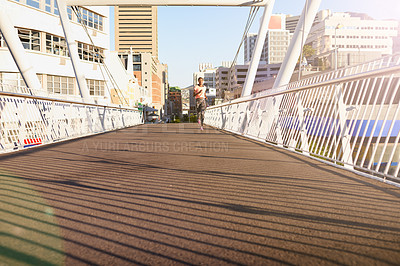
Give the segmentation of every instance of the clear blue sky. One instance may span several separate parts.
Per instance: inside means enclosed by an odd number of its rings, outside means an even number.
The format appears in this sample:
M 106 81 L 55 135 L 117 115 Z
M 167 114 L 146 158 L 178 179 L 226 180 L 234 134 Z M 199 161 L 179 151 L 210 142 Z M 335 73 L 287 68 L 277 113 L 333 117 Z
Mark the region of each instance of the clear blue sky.
M 169 80 L 170 86 L 186 87 L 192 84 L 192 73 L 198 71 L 198 63 L 211 63 L 215 66 L 220 66 L 222 61 L 232 61 L 239 45 L 250 8 L 240 7 L 158 7 L 158 16 L 159 60 L 169 65 Z M 393 19 L 400 20 L 400 0 L 322 0 L 320 9 L 330 9 L 335 12 L 348 11 L 366 13 L 376 19 Z M 276 0 L 273 13 L 279 13 L 297 15 L 301 13 L 305 0 Z M 261 8 L 250 32 L 257 32 L 262 9 Z M 113 8 L 110 12 L 111 34 L 113 37 Z M 238 63 L 243 63 L 243 52 L 241 52 L 238 59 Z M 111 36 L 111 50 L 114 46 L 114 38 Z

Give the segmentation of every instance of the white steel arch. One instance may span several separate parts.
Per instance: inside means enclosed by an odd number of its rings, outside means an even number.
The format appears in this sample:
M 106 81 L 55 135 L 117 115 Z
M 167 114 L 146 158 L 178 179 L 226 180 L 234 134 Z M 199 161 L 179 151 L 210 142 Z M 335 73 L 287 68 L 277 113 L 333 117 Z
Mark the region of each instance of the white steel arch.
M 119 6 L 123 5 L 134 6 L 265 6 L 270 0 L 114 0 L 116 1 L 110 0 L 66 0 L 66 4 L 71 6 L 75 5 L 86 6 Z

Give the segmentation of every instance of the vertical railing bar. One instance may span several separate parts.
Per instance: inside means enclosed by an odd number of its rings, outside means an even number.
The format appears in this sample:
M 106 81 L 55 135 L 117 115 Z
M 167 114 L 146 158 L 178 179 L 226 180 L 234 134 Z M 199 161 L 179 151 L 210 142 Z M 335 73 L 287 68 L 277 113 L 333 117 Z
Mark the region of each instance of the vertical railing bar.
M 303 124 L 305 119 L 304 112 L 304 103 L 303 99 L 307 99 L 312 93 L 312 89 L 307 91 L 299 92 L 298 91 L 296 99 L 296 103 L 293 109 L 297 111 L 298 115 L 298 127 L 295 133 L 295 137 L 297 141 L 296 143 L 301 142 L 302 144 L 299 149 L 303 151 L 303 152 L 306 151 L 302 149 L 303 144 L 304 145 L 302 136 L 302 132 L 304 124 Z M 302 108 L 300 110 L 299 107 L 300 103 Z
M 290 116 L 289 120 L 291 125 L 290 127 L 290 131 L 288 133 L 288 143 L 291 148 L 296 149 L 297 147 L 297 142 L 298 142 L 296 137 L 297 129 L 297 125 L 299 114 L 298 115 L 297 104 L 297 100 L 299 93 L 300 92 L 295 92 L 297 93 L 293 93 L 291 99 L 291 107 L 289 111 Z
M 368 129 L 371 123 L 371 118 L 372 120 L 373 113 L 377 104 L 378 97 L 379 93 L 381 90 L 385 79 L 383 78 L 385 77 L 381 77 L 381 79 L 379 85 L 376 90 L 377 94 L 378 95 L 374 98 L 373 102 L 367 121 L 365 129 L 360 142 L 360 146 L 362 146 L 364 142 L 365 139 L 369 139 L 371 136 L 370 137 L 366 137 L 367 133 L 368 133 Z M 359 148 L 355 157 L 355 161 L 358 161 L 359 157 L 361 153 L 361 147 L 360 150 Z M 372 97 L 375 87 L 373 87 L 373 88 L 370 95 Z M 367 112 L 369 108 L 369 104 L 368 106 L 367 104 L 365 112 Z M 360 160 L 360 167 L 363 167 L 363 163 L 362 165 Z M 368 151 L 366 148 L 365 153 L 369 152 Z M 378 77 L 375 78 L 378 80 Z M 372 134 L 373 136 L 373 131 Z
M 321 95 L 323 95 L 325 91 L 323 87 L 319 87 L 317 88 L 316 89 L 317 93 L 316 91 L 317 96 L 315 96 L 312 100 L 312 106 L 311 104 L 312 112 L 313 112 L 312 119 L 310 119 L 306 125 L 307 126 L 305 127 L 310 129 L 308 130 L 310 135 L 309 140 L 309 144 L 312 145 L 313 134 L 315 131 L 316 125 L 320 122 L 316 122 L 313 120 L 318 119 L 318 115 L 317 114 L 319 110 L 320 105 L 319 104 L 319 99 L 321 99 Z M 311 153 L 311 149 L 309 149 L 310 151 Z M 310 124 L 311 122 L 311 126 Z
M 333 88 L 337 85 L 331 85 L 329 90 L 333 91 L 332 92 L 332 97 L 330 102 L 330 106 L 328 114 L 328 118 L 327 123 L 333 123 L 334 121 L 333 119 L 331 122 L 330 115 L 335 116 L 335 112 L 336 108 L 334 108 L 336 102 L 335 99 L 335 93 L 336 89 Z M 324 131 L 324 136 L 326 132 L 328 135 L 322 139 L 322 141 L 320 147 L 323 150 L 319 149 L 318 148 L 318 153 L 321 152 L 323 153 L 320 155 L 324 156 L 323 154 L 325 153 L 326 149 L 324 146 L 324 145 L 329 143 L 330 139 L 330 135 L 333 129 L 333 125 L 330 125 L 327 129 L 327 131 Z M 325 156 L 328 157 L 330 156 Z
M 389 88 L 391 83 L 393 79 L 393 74 L 392 74 L 389 79 L 388 84 L 386 87 L 386 89 L 384 92 L 383 100 L 379 107 L 378 113 L 377 113 L 376 117 L 375 122 L 372 129 L 370 139 L 369 137 L 368 143 L 366 147 L 370 147 L 374 133 L 379 121 L 380 114 L 382 110 L 384 103 L 385 99 L 386 99 Z M 361 162 L 361 166 L 363 166 L 366 158 L 367 152 L 365 152 Z M 379 93 L 376 97 L 377 100 L 379 95 Z M 383 81 L 385 78 L 386 77 L 382 77 Z M 371 160 L 373 160 L 373 158 L 371 155 Z M 369 169 L 370 167 L 368 166 L 367 168 Z
M 345 95 L 347 88 L 350 84 L 354 82 L 354 81 L 351 82 L 347 82 L 344 87 L 343 89 L 343 84 L 339 85 L 338 83 L 336 86 L 336 90 L 335 88 L 336 93 L 335 97 L 336 101 L 335 112 L 335 124 L 334 122 L 335 127 L 335 131 L 333 137 L 334 141 L 334 145 L 331 145 L 330 149 L 328 150 L 328 154 L 332 153 L 332 148 L 336 149 L 334 150 L 335 160 L 338 160 L 337 148 L 341 139 L 341 134 L 337 135 L 338 133 L 338 129 L 340 128 L 336 128 L 336 126 L 340 127 L 340 117 L 339 102 L 338 93 Z M 348 94 L 346 99 L 344 100 L 343 104 L 347 104 L 345 103 L 348 102 L 348 97 L 350 97 L 350 94 Z M 336 123 L 336 117 L 338 121 Z M 336 114 L 337 111 L 337 116 Z
M 347 144 L 350 144 L 351 140 L 351 135 L 349 135 L 351 130 L 353 118 L 355 112 L 352 112 L 351 118 L 349 120 L 349 125 L 347 125 L 347 119 L 349 112 L 346 108 L 346 118 L 344 126 L 344 128 L 342 128 L 341 136 L 342 142 L 342 148 L 339 152 L 339 156 L 342 156 L 342 161 L 348 163 L 348 160 L 344 160 L 343 157 L 346 148 L 348 148 Z M 346 107 L 352 106 L 358 90 L 360 82 L 360 80 L 355 81 L 355 86 L 353 89 L 354 82 L 351 82 L 348 90 L 349 90 L 348 94 L 350 98 L 350 94 L 352 95 L 350 100 L 347 102 L 343 102 Z M 343 143 L 343 138 L 349 138 L 347 143 Z M 364 83 L 365 85 L 365 78 L 362 83 L 361 88 L 362 90 Z M 361 91 L 360 93 L 357 101 L 357 103 L 361 95 Z
M 270 127 L 268 127 L 268 123 L 273 123 L 273 118 L 271 116 L 271 112 L 266 112 L 267 118 L 265 123 L 267 123 L 266 127 L 265 138 L 266 141 L 270 141 L 269 135 L 270 136 L 272 129 L 271 131 L 272 126 Z M 269 98 L 265 98 L 266 102 L 266 110 L 271 110 L 273 106 L 274 105 L 270 103 L 273 103 L 273 97 L 267 97 Z M 268 130 L 269 128 L 269 132 Z
M 310 138 L 310 142 L 313 146 L 313 150 L 312 148 L 310 152 L 314 154 L 317 154 L 317 149 L 319 141 L 321 136 L 318 136 L 318 133 L 321 133 L 325 130 L 321 130 L 321 128 L 324 123 L 324 122 L 326 111 L 328 104 L 326 104 L 330 92 L 329 87 L 325 86 L 326 87 L 321 87 L 322 95 L 318 100 L 318 104 L 319 108 L 316 109 L 315 116 L 318 120 L 317 121 L 314 125 L 312 132 L 311 131 L 312 137 Z
M 332 85 L 326 87 L 329 92 L 328 105 L 329 107 L 324 109 L 326 109 L 324 117 L 326 117 L 325 125 L 323 129 L 322 133 L 318 138 L 317 144 L 318 142 L 319 144 L 316 150 L 316 153 L 322 156 L 325 156 L 323 155 L 326 149 L 325 144 L 329 141 L 331 132 L 332 131 L 333 121 L 332 117 L 334 116 L 335 110 L 334 105 L 335 107 L 335 90 L 333 90 L 334 85 Z
M 293 125 L 292 124 L 292 117 L 291 112 L 293 109 L 293 102 L 294 102 L 293 98 L 293 93 L 289 93 L 291 94 L 285 94 L 284 98 L 283 103 L 282 109 L 280 109 L 280 113 L 283 117 L 283 123 L 281 123 L 281 128 L 283 132 L 282 137 L 283 144 L 287 143 L 291 140 L 287 140 L 287 136 L 289 133 Z
M 248 127 L 246 131 L 246 134 L 255 137 L 259 134 L 255 133 L 254 132 L 255 129 L 256 131 L 255 124 L 257 122 L 258 112 L 260 105 L 260 100 L 258 99 L 254 101 L 255 103 L 252 111 L 251 112 L 251 118 L 249 122 L 248 123 Z
M 271 112 L 266 112 L 267 118 L 265 124 L 266 122 L 266 126 L 265 139 L 267 141 L 271 141 L 269 135 L 270 137 L 272 126 L 268 127 L 268 125 L 273 123 L 273 118 L 271 114 Z M 266 110 L 269 110 L 273 109 L 273 97 L 268 97 L 270 98 L 265 98 L 266 102 Z
M 319 104 L 318 98 L 319 100 L 324 91 L 322 87 L 317 88 L 313 90 L 315 91 L 310 100 L 311 100 L 311 104 L 309 108 L 311 108 L 309 117 L 311 117 L 312 118 L 307 120 L 305 126 L 306 133 L 308 140 L 308 144 L 309 146 L 308 149 L 310 153 L 311 151 L 310 145 L 312 145 L 311 139 L 312 139 L 315 126 L 316 122 L 314 121 L 319 117 L 316 115 L 318 108 L 318 102 Z M 303 103 L 303 105 L 303 110 L 305 107 Z M 306 114 L 305 117 L 307 117 Z
M 277 117 L 271 117 L 271 122 L 270 137 L 270 141 L 273 142 L 278 142 L 278 128 L 280 127 L 279 123 L 280 115 L 279 110 L 280 108 L 281 107 L 276 104 L 275 104 L 278 100 L 277 99 L 278 97 L 282 97 L 283 99 L 283 95 L 278 96 L 272 97 L 271 104 L 274 109 L 278 109 L 278 111 L 276 112 L 275 111 L 271 112 L 272 114 L 276 113 L 276 116 Z M 274 135 L 276 138 L 276 140 L 274 140 Z M 282 102 L 281 100 L 280 103 Z M 274 102 L 275 100 L 275 103 Z
M 379 144 L 382 137 L 383 131 L 387 121 L 389 114 L 391 110 L 392 104 L 394 100 L 396 95 L 396 90 L 392 95 L 384 117 L 382 126 L 379 133 L 376 143 L 376 145 L 371 156 L 373 158 L 374 158 Z M 391 130 L 393 129 L 394 123 L 395 120 L 392 120 L 389 131 L 384 143 L 383 150 L 379 158 L 377 166 L 375 168 L 375 172 L 376 170 L 377 172 L 381 165 L 384 153 L 386 150 L 387 144 L 390 137 Z M 399 87 L 400 82 L 400 78 L 398 78 L 397 82 L 394 88 L 394 89 Z M 368 166 L 370 166 L 367 168 L 370 168 L 372 164 L 372 160 L 371 160 Z M 396 116 L 398 112 L 398 108 L 396 108 Z M 382 100 L 385 101 L 385 99 Z M 396 117 L 397 116 L 393 117 L 396 118 Z
M 354 139 L 354 141 L 350 148 L 351 152 L 350 151 L 351 156 L 354 152 L 354 149 L 359 138 L 359 136 L 358 136 L 361 130 L 362 126 L 365 116 L 366 112 L 368 108 L 368 103 L 369 103 L 372 96 L 372 93 L 375 87 L 376 81 L 377 83 L 377 78 L 374 78 L 374 81 L 372 86 L 372 90 L 369 94 L 368 98 L 366 102 L 366 107 L 364 108 L 362 116 L 360 120 L 360 124 L 359 125 L 356 133 Z M 370 79 L 369 79 L 363 94 L 364 94 L 362 99 L 358 106 L 359 106 L 359 109 L 357 110 L 356 119 L 357 122 L 357 120 L 361 111 L 362 105 L 363 102 L 367 93 L 367 89 L 369 85 L 370 81 Z M 352 136 L 353 135 L 356 128 L 356 123 L 355 124 L 352 131 L 350 132 L 350 136 Z M 353 164 L 356 165 L 356 161 L 354 161 Z M 357 159 L 355 158 L 354 158 L 355 160 Z
M 290 141 L 291 142 L 296 143 L 292 148 L 296 149 L 297 145 L 297 126 L 299 122 L 299 116 L 297 106 L 298 102 L 299 92 L 295 92 L 297 93 L 292 94 L 291 101 L 291 103 L 289 111 L 290 117 L 287 121 L 291 124 L 290 129 L 288 132 L 289 135 L 288 140 L 288 144 L 291 145 Z
M 285 103 L 285 96 L 287 94 L 282 95 L 277 97 L 279 97 L 283 99 L 279 100 L 279 106 L 275 104 L 275 108 L 278 108 L 277 116 L 275 126 L 275 130 L 276 142 L 279 144 L 277 145 L 282 145 L 282 129 L 281 131 L 282 126 L 282 124 L 281 126 L 283 116 L 282 112 L 279 112 L 280 108 L 282 107 L 282 103 Z
M 336 163 L 337 161 L 337 156 L 336 154 L 337 148 L 336 148 L 338 140 L 337 133 L 338 130 L 337 125 L 338 124 L 337 120 L 339 120 L 339 114 L 338 107 L 337 107 L 339 102 L 338 99 L 338 87 L 343 85 L 336 84 L 335 87 L 334 92 L 335 90 L 335 97 L 333 98 L 335 103 L 333 113 L 334 117 L 333 118 L 333 125 L 332 129 L 334 134 L 332 134 L 332 138 L 333 144 L 331 143 L 330 147 L 328 150 L 328 154 L 331 154 L 333 146 L 335 148 L 333 155 L 333 158 Z M 330 139 L 330 136 L 328 140 L 326 143 L 328 144 Z M 344 70 L 340 70 L 340 72 L 342 71 Z M 338 74 L 339 76 L 339 72 L 338 70 Z M 330 157 L 329 155 L 326 157 Z
M 294 103 L 292 111 L 295 114 L 297 114 L 295 126 L 293 128 L 293 135 L 291 139 L 293 140 L 293 143 L 295 143 L 295 147 L 293 148 L 296 148 L 300 150 L 302 150 L 301 147 L 298 148 L 297 145 L 301 139 L 301 122 L 300 120 L 301 116 L 299 108 L 298 110 L 298 106 L 301 96 L 302 92 L 296 92 L 295 96 L 294 97 Z
M 399 176 L 400 168 L 400 151 L 398 155 L 397 157 L 398 157 L 396 161 L 397 161 L 397 166 L 395 170 L 393 175 L 394 177 L 398 177 Z M 400 135 L 400 134 L 398 134 L 397 139 L 397 144 L 399 144 L 399 141 L 398 143 Z
M 384 171 L 385 179 L 390 167 L 393 161 L 393 158 L 398 145 L 399 144 L 400 134 L 396 134 L 398 135 L 396 136 L 392 150 L 392 151 L 389 156 L 389 159 Z M 397 116 L 399 112 L 400 106 L 400 102 L 398 102 L 396 111 L 393 117 L 392 124 L 394 126 Z M 390 134 L 393 130 L 393 126 L 389 131 L 389 137 L 390 135 Z M 397 159 L 397 164 L 400 164 L 400 161 L 398 160 Z M 399 154 L 400 156 L 400 151 Z M 397 121 L 399 121 L 398 119 Z

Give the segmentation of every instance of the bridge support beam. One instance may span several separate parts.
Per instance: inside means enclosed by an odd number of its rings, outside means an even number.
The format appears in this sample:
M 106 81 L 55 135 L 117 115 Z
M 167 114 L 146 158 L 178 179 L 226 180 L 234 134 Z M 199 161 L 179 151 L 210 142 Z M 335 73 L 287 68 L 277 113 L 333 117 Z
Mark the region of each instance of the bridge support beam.
M 7 4 L 8 4 L 6 0 L 0 0 L 0 30 L 7 44 L 9 50 L 18 68 L 27 87 L 33 89 L 41 89 L 41 85 L 33 66 L 30 61 L 26 52 L 19 38 L 16 30 L 8 14 L 7 9 L 8 11 Z
M 276 79 L 273 87 L 274 89 L 280 87 L 289 83 L 302 50 L 307 37 L 310 31 L 316 15 L 320 6 L 321 0 L 306 0 L 306 3 L 300 18 L 289 46 L 286 55 Z
M 74 5 L 85 6 L 147 6 L 264 6 L 268 0 L 211 0 L 67 0 L 67 5 L 76 6 Z
M 78 53 L 77 44 L 73 34 L 68 16 L 67 9 L 67 5 L 65 0 L 56 0 L 58 6 L 60 18 L 68 48 L 71 61 L 79 89 L 83 102 L 88 103 L 92 102 L 87 85 L 86 79 L 84 73 L 81 68 L 81 64 L 80 59 Z
M 275 0 L 270 0 L 265 6 L 264 12 L 256 41 L 255 47 L 249 68 L 243 88 L 242 92 L 241 97 L 243 97 L 251 95 L 252 90 L 260 61 L 262 52 L 265 42 L 268 30 L 268 28 Z

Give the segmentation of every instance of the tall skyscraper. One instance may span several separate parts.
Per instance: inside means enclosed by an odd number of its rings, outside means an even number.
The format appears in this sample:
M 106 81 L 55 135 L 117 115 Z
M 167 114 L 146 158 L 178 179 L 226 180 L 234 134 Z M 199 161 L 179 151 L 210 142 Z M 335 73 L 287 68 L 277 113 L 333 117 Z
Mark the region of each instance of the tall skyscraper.
M 158 58 L 158 41 L 157 18 L 157 7 L 118 6 L 115 6 L 115 49 L 120 52 L 129 51 L 131 45 L 135 52 L 147 52 Z

